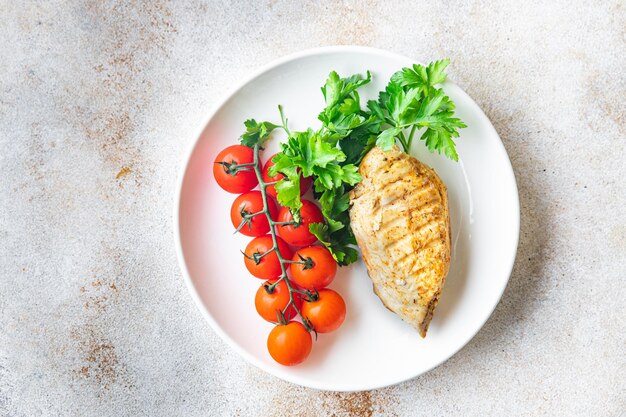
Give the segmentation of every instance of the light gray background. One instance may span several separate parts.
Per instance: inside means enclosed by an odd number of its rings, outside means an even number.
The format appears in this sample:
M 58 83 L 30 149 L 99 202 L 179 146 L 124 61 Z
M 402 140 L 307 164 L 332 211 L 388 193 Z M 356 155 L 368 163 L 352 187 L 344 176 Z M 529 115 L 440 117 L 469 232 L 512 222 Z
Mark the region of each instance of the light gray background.
M 626 75 L 626 5 L 621 1 L 469 2 L 305 2 L 259 1 L 241 2 L 95 1 L 0 1 L 0 416 L 253 415 L 265 416 L 543 415 L 620 415 L 626 407 L 626 207 Z M 176 179 L 183 154 L 213 103 L 243 77 L 277 57 L 306 48 L 334 44 L 369 45 L 394 51 L 422 61 L 451 57 L 450 77 L 479 103 L 499 131 L 516 171 L 522 210 L 520 245 L 513 275 L 500 304 L 484 328 L 462 351 L 434 371 L 401 385 L 372 392 L 345 394 L 319 392 L 287 384 L 250 366 L 222 342 L 201 317 L 184 286 L 175 256 L 171 217 Z

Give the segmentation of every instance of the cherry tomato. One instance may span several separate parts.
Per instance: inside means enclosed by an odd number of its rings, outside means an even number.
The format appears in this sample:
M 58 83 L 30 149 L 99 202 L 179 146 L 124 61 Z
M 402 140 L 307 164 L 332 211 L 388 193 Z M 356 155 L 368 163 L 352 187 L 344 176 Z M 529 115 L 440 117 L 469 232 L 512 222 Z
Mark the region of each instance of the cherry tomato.
M 272 236 L 268 235 L 264 235 L 253 239 L 247 246 L 244 252 L 244 260 L 246 267 L 253 276 L 264 279 L 277 279 L 282 273 L 279 260 L 275 251 L 270 252 L 267 255 L 261 256 L 269 251 L 273 246 Z M 288 245 L 279 237 L 277 237 L 278 249 L 283 258 L 287 259 L 291 259 L 292 253 Z
M 255 190 L 243 194 L 237 197 L 233 203 L 230 214 L 233 227 L 238 228 L 244 221 L 244 216 L 262 211 L 264 207 L 263 200 L 261 192 Z M 270 226 L 265 214 L 261 214 L 247 219 L 245 224 L 238 231 L 244 235 L 253 237 L 267 234 L 270 230 Z M 273 198 L 268 198 L 268 208 L 272 219 L 276 219 L 278 210 Z
M 291 321 L 291 322 L 275 326 L 268 336 L 267 345 L 269 353 L 276 362 L 286 366 L 292 366 L 303 362 L 310 354 L 312 347 L 312 339 L 310 334 L 302 323 Z
M 342 297 L 336 292 L 330 289 L 319 290 L 319 298 L 315 301 L 304 301 L 301 310 L 303 317 L 307 318 L 318 333 L 327 333 L 336 330 L 344 321 L 346 313 L 346 306 Z
M 266 320 L 271 322 L 275 322 L 279 320 L 279 316 L 278 311 L 283 312 L 290 302 L 289 289 L 284 279 L 278 283 L 273 289 L 272 293 L 268 292 L 269 287 L 277 281 L 266 281 L 257 291 L 255 298 L 255 306 L 259 315 Z M 297 313 L 293 303 L 285 313 L 285 318 L 288 320 L 293 319 Z M 296 308 L 300 308 L 302 300 L 298 293 L 294 293 L 294 301 Z
M 300 249 L 293 256 L 293 261 L 303 263 L 292 263 L 290 266 L 293 281 L 303 288 L 310 289 L 320 289 L 329 285 L 333 280 L 336 274 L 337 268 L 337 263 L 327 248 L 320 246 L 311 246 Z
M 251 148 L 241 145 L 233 145 L 226 148 L 219 153 L 216 158 L 213 167 L 213 173 L 217 184 L 226 191 L 232 193 L 243 193 L 251 190 L 258 184 L 258 180 L 252 166 L 236 168 L 240 164 L 249 164 L 254 162 L 254 154 Z
M 309 230 L 310 223 L 319 223 L 324 222 L 324 218 L 322 212 L 315 204 L 308 200 L 302 200 L 302 206 L 300 210 L 301 222 L 296 225 L 280 225 L 277 229 L 280 236 L 289 244 L 293 246 L 307 246 L 313 244 L 317 239 Z M 289 222 L 293 220 L 293 216 L 288 208 L 282 207 L 279 212 L 277 221 L 282 222 Z
M 281 173 L 277 173 L 274 177 L 270 177 L 268 169 L 275 164 L 271 161 L 277 154 L 273 154 L 267 161 L 263 168 L 262 173 L 263 180 L 266 182 L 275 182 L 280 180 L 286 177 Z M 308 190 L 312 183 L 312 177 L 307 177 L 305 178 L 301 176 L 300 179 L 300 195 L 305 194 L 307 190 Z M 274 197 L 276 197 L 277 193 L 274 185 L 266 187 L 267 192 Z

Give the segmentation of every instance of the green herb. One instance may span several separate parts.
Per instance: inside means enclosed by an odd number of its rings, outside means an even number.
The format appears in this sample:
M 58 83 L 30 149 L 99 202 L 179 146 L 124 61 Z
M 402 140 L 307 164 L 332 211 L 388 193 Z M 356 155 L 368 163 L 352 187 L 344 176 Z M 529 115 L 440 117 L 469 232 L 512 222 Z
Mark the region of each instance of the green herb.
M 261 147 L 269 137 L 270 133 L 276 128 L 281 127 L 276 125 L 269 122 L 263 122 L 259 123 L 253 119 L 247 119 L 244 123 L 246 130 L 242 135 L 240 139 L 241 144 L 253 148 L 258 143 Z
M 319 114 L 318 118 L 323 124 L 325 129 L 336 134 L 335 139 L 344 137 L 353 129 L 367 122 L 367 115 L 361 111 L 360 99 L 356 89 L 370 82 L 372 78 L 368 70 L 366 78 L 362 78 L 358 73 L 347 78 L 340 78 L 337 73 L 334 71 L 330 73 L 325 85 L 321 89 L 325 99 L 326 106 L 324 110 Z
M 310 224 L 309 229 L 332 254 L 337 261 L 339 265 L 343 266 L 348 265 L 354 262 L 358 259 L 358 253 L 353 246 L 356 245 L 356 240 L 352 232 L 349 228 L 345 227 L 340 231 L 333 233 L 329 232 L 329 226 L 321 223 Z
M 425 128 L 421 136 L 430 151 L 446 155 L 450 159 L 458 161 L 458 156 L 453 138 L 459 137 L 458 130 L 467 126 L 462 121 L 454 116 L 455 105 L 436 85 L 445 81 L 446 76 L 443 72 L 449 62 L 448 59 L 431 63 L 428 67 L 416 64 L 412 68 L 404 68 L 393 75 L 384 92 L 380 93 L 378 101 L 368 101 L 368 108 L 388 127 L 379 134 L 376 144 L 385 150 L 389 150 L 398 139 L 405 152 L 409 152 L 414 135 L 418 129 Z M 408 137 L 404 134 L 405 129 L 410 129 Z
M 414 64 L 412 69 L 410 68 L 404 68 L 393 75 L 391 79 L 394 83 L 399 84 L 403 87 L 414 88 L 420 89 L 422 94 L 426 97 L 435 87 L 435 85 L 440 84 L 446 81 L 446 74 L 443 72 L 449 64 L 449 59 L 445 59 L 433 62 L 426 67 L 419 64 Z
M 273 176 L 279 172 L 284 174 L 288 180 L 281 180 L 276 186 L 278 200 L 281 205 L 297 210 L 301 207 L 299 191 L 299 177 L 314 177 L 314 188 L 317 193 L 338 189 L 345 183 L 353 186 L 361 180 L 357 167 L 351 164 L 340 164 L 346 160 L 346 156 L 340 149 L 333 145 L 323 133 L 310 130 L 302 132 L 292 132 L 286 143 L 281 144 L 281 152 L 273 159 L 274 165 L 269 170 L 269 174 Z

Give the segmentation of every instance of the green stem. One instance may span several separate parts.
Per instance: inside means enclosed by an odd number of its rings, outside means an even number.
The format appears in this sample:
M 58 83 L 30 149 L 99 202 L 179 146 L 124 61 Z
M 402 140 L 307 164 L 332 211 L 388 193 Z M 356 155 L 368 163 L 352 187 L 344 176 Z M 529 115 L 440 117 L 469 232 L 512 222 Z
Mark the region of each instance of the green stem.
M 270 230 L 270 234 L 272 238 L 273 246 L 268 252 L 275 251 L 281 268 L 281 274 L 278 280 L 267 288 L 272 291 L 279 282 L 284 280 L 288 288 L 289 294 L 289 302 L 283 312 L 283 316 L 292 304 L 296 312 L 300 316 L 305 327 L 309 331 L 315 331 L 306 318 L 302 314 L 295 304 L 294 295 L 297 291 L 292 285 L 287 277 L 287 265 L 290 261 L 283 258 L 279 250 L 278 245 L 277 234 L 274 225 L 283 222 L 276 222 L 272 220 L 270 215 L 265 183 L 262 176 L 259 162 L 259 146 L 257 143 L 254 148 L 254 170 L 260 185 L 260 191 L 262 196 L 264 208 L 263 212 L 267 217 L 268 222 L 271 226 Z M 289 133 L 286 127 L 286 122 L 282 114 L 282 109 L 279 105 L 279 110 L 287 133 Z
M 414 124 L 411 128 L 408 141 L 408 147 L 410 150 L 412 143 L 413 139 L 417 126 L 415 125 Z
M 305 265 L 306 263 L 307 262 L 301 261 L 295 261 L 289 260 L 285 260 L 285 263 L 292 264 L 300 264 Z
M 283 110 L 281 105 L 278 105 L 278 107 L 282 123 L 282 127 L 289 137 L 293 136 L 292 135 L 287 125 L 287 120 L 284 115 Z
M 271 221 L 270 225 L 271 224 L 273 226 L 290 225 L 296 226 L 298 223 L 292 220 L 290 221 Z
M 238 172 L 243 171 L 252 171 L 253 169 L 252 167 L 252 163 L 241 164 L 237 164 L 235 161 L 229 163 L 227 162 L 215 162 L 215 164 L 221 165 L 228 174 L 233 176 L 237 174 Z
M 255 165 L 252 163 L 245 163 L 241 164 L 236 164 L 237 167 L 252 167 Z
M 256 264 L 259 264 L 262 258 L 271 253 L 274 251 L 278 252 L 277 248 L 276 247 L 272 247 L 272 248 L 268 250 L 262 254 L 259 252 L 255 252 L 252 256 L 248 256 L 245 252 L 242 251 L 243 254 L 247 259 L 254 260 Z
M 406 139 L 402 131 L 401 131 L 398 136 L 398 138 L 400 142 L 403 147 L 405 153 L 408 153 L 408 147 Z
M 285 276 L 281 276 L 281 277 L 272 284 L 271 284 L 267 287 L 269 292 L 272 293 L 277 285 L 282 281 L 284 280 Z

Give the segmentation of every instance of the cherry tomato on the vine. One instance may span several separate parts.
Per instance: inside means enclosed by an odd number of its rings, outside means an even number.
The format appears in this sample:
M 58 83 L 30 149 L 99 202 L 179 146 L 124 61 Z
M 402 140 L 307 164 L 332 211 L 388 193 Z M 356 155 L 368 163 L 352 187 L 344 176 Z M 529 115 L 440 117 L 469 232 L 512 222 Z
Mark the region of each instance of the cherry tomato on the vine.
M 312 347 L 312 337 L 303 324 L 299 322 L 292 321 L 286 324 L 280 324 L 273 328 L 268 337 L 267 344 L 269 353 L 276 362 L 286 366 L 292 366 L 303 362 L 310 354 Z
M 294 255 L 292 261 L 297 262 L 290 265 L 293 281 L 303 288 L 310 289 L 320 289 L 329 285 L 333 280 L 336 274 L 337 268 L 337 264 L 329 250 L 321 246 L 310 246 L 298 250 Z
M 280 225 L 277 227 L 278 233 L 286 242 L 293 246 L 305 246 L 313 244 L 318 239 L 309 230 L 309 225 L 313 223 L 320 223 L 324 222 L 324 218 L 322 212 L 315 204 L 308 200 L 303 199 L 300 214 L 301 219 L 300 223 L 293 225 Z M 282 207 L 279 212 L 277 221 L 282 222 L 289 222 L 293 220 L 292 214 L 288 208 Z
M 272 322 L 280 321 L 280 314 L 277 312 L 283 312 L 290 302 L 289 289 L 284 279 L 273 287 L 273 290 L 270 294 L 271 285 L 277 281 L 267 281 L 258 288 L 255 298 L 255 306 L 258 313 L 263 319 Z M 293 319 L 297 313 L 292 303 L 283 316 L 288 320 Z M 294 292 L 294 299 L 295 307 L 299 309 L 301 305 L 302 301 L 300 294 Z
M 235 228 L 239 228 L 244 221 L 243 227 L 238 230 L 244 235 L 254 237 L 263 235 L 269 233 L 270 227 L 267 217 L 264 213 L 251 217 L 246 217 L 252 214 L 260 212 L 264 209 L 263 199 L 261 191 L 250 191 L 239 196 L 234 200 L 230 214 L 232 223 Z M 268 208 L 272 219 L 276 219 L 278 210 L 273 198 L 267 198 Z
M 270 176 L 268 171 L 274 164 L 272 160 L 276 154 L 274 154 L 268 159 L 263 167 L 262 174 L 263 179 L 266 183 L 273 182 L 277 182 L 285 177 L 282 173 L 278 173 L 273 177 Z M 308 190 L 312 183 L 312 177 L 304 177 L 300 176 L 300 195 L 303 195 Z M 276 197 L 277 193 L 274 185 L 266 187 L 266 191 L 272 196 Z
M 282 272 L 279 260 L 275 251 L 268 252 L 274 247 L 271 235 L 264 235 L 253 239 L 247 246 L 244 252 L 244 260 L 246 267 L 253 276 L 264 279 L 275 279 L 279 277 Z M 278 249 L 282 257 L 286 259 L 291 259 L 292 253 L 289 247 L 280 237 L 276 237 L 278 245 Z
M 213 167 L 213 173 L 217 184 L 226 191 L 232 193 L 243 193 L 249 191 L 259 184 L 252 165 L 243 167 L 238 166 L 242 164 L 252 164 L 254 161 L 254 154 L 251 148 L 241 145 L 233 145 L 226 148 L 219 153 L 216 158 Z
M 301 311 L 303 316 L 310 321 L 316 332 L 321 333 L 327 333 L 336 330 L 344 321 L 346 313 L 346 306 L 342 297 L 336 292 L 330 289 L 322 289 L 318 291 L 320 297 L 315 301 L 310 301 L 304 300 Z

